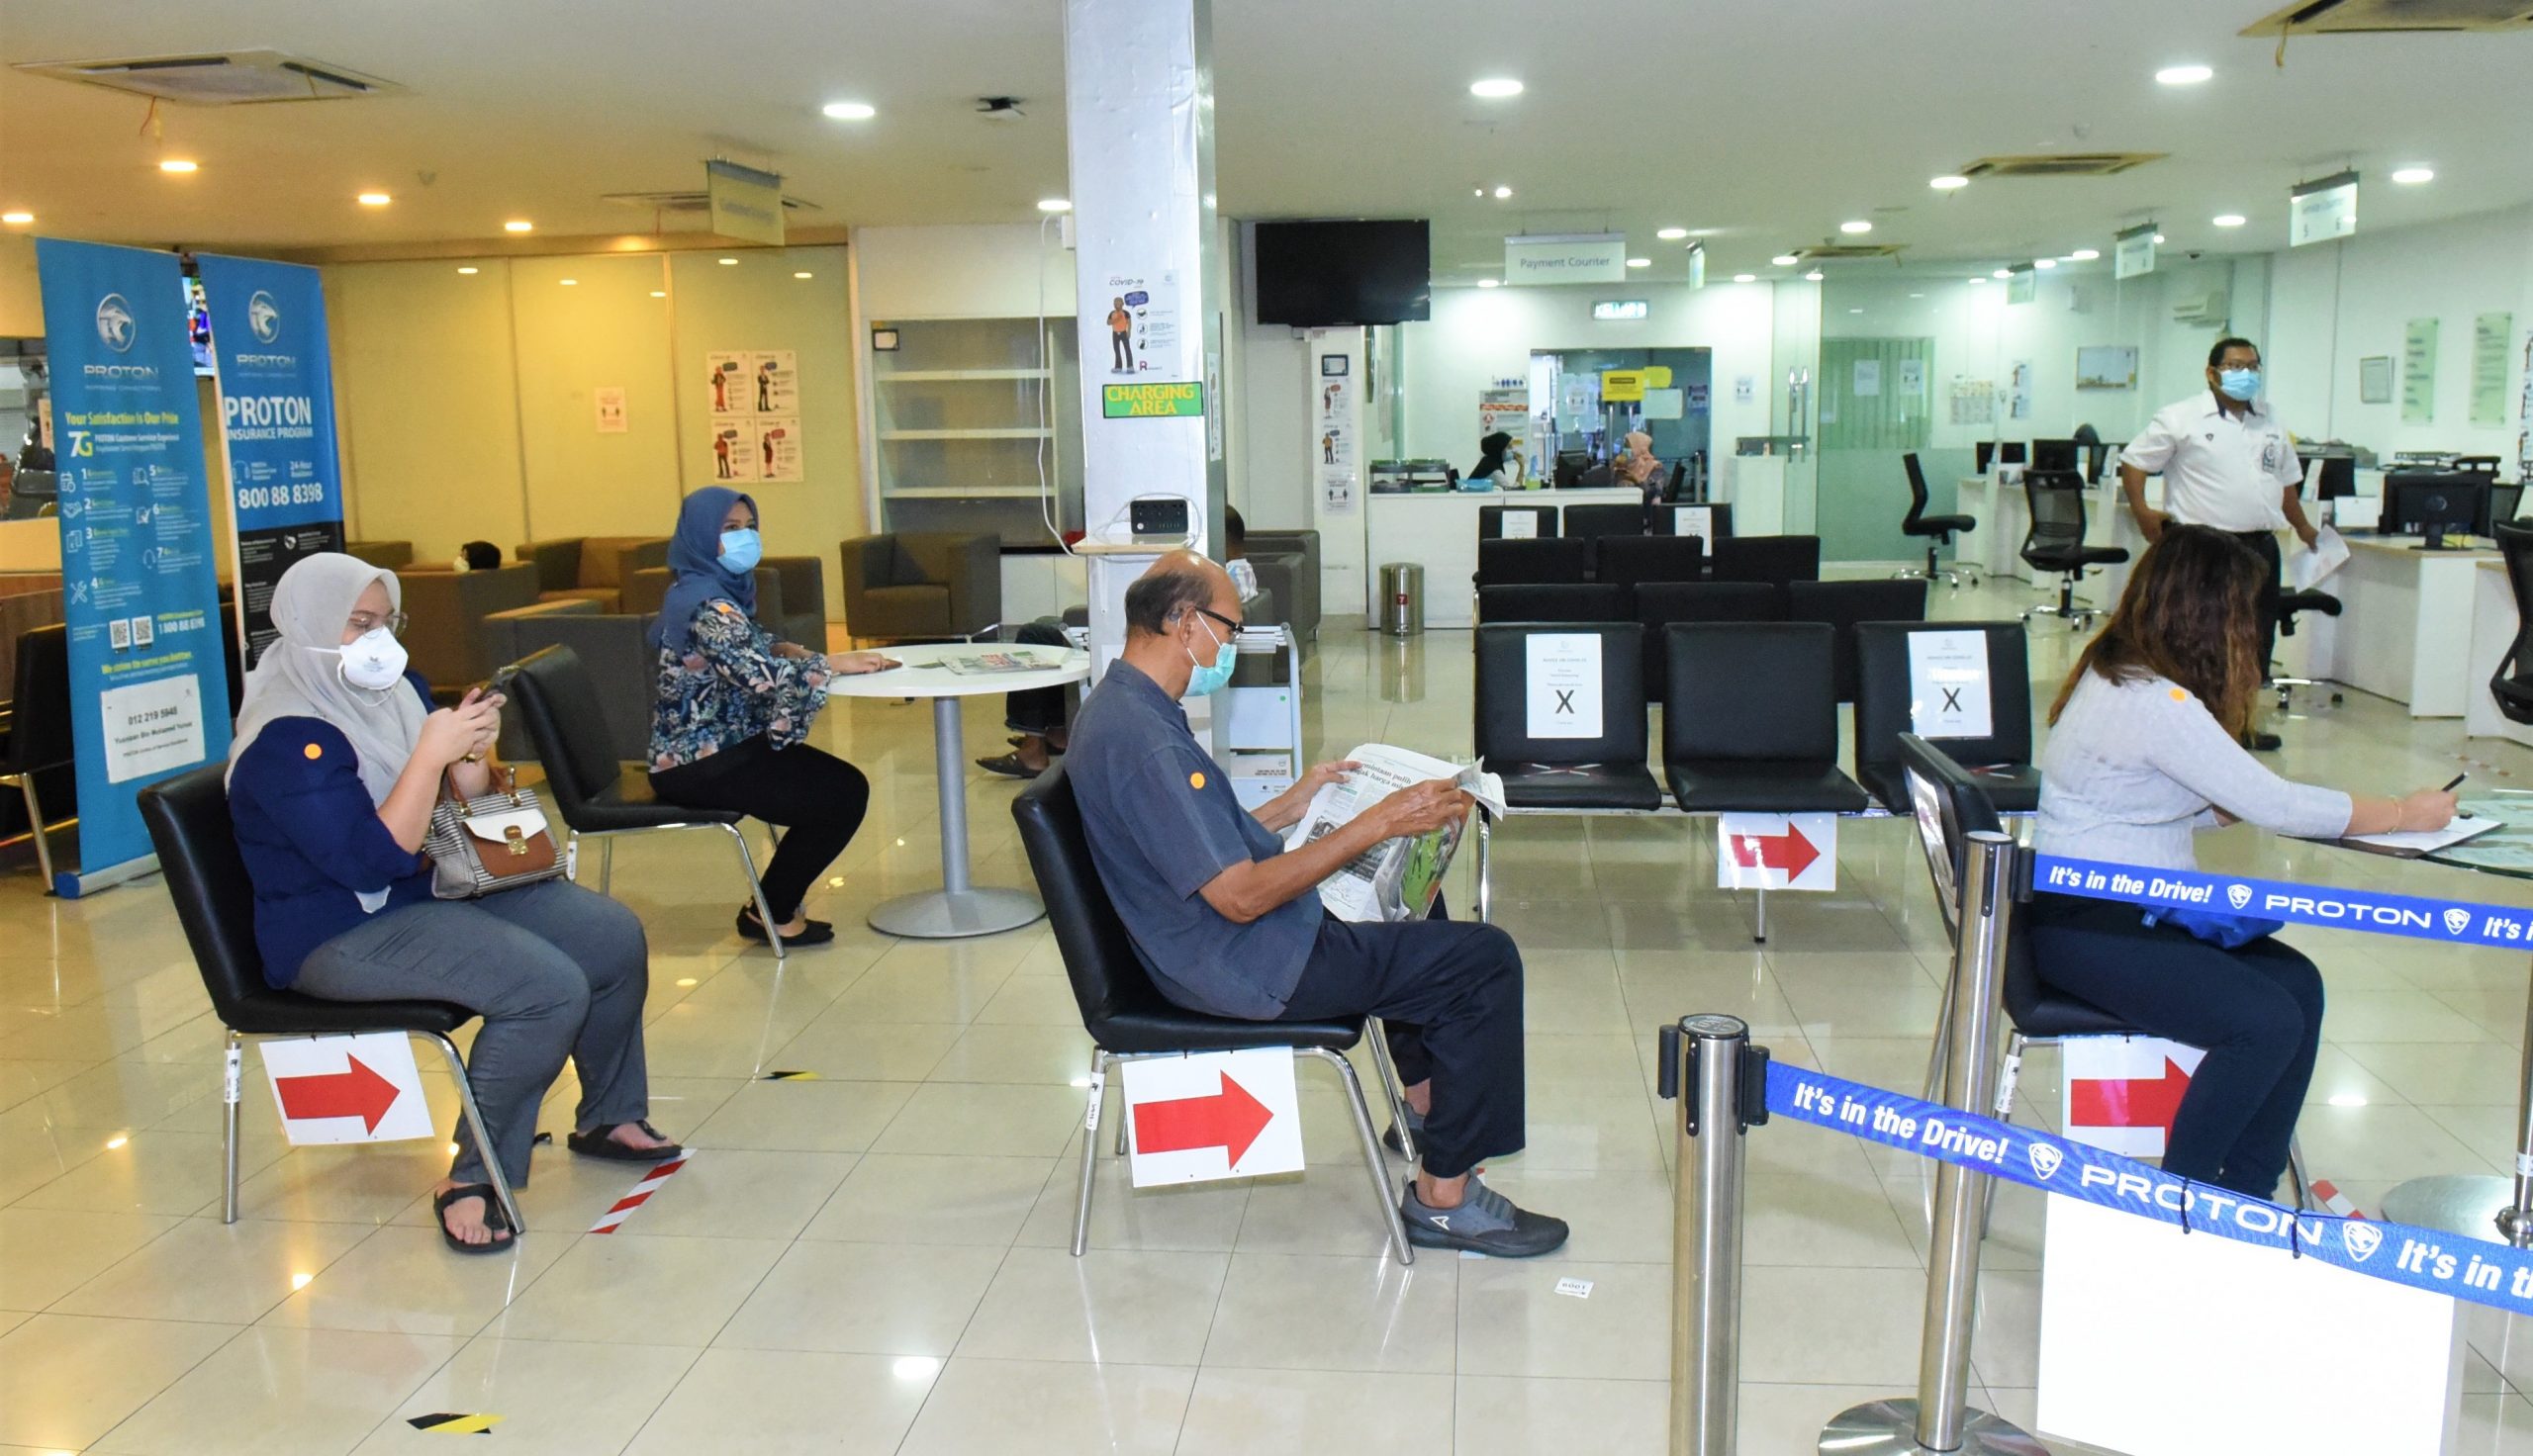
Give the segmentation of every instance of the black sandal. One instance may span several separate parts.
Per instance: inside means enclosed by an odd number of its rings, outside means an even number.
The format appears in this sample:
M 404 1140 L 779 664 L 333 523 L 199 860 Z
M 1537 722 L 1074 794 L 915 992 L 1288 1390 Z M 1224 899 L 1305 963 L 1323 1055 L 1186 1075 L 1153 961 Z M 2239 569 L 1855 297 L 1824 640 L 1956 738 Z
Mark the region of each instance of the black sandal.
M 663 1162 L 683 1156 L 684 1148 L 673 1141 L 656 1148 L 635 1148 L 611 1138 L 611 1128 L 594 1133 L 573 1132 L 566 1137 L 566 1145 L 573 1153 L 609 1160 L 649 1163 Z M 663 1136 L 646 1121 L 637 1121 L 634 1125 L 655 1138 Z
M 442 1239 L 450 1249 L 460 1254 L 477 1255 L 505 1252 L 516 1242 L 508 1217 L 491 1184 L 469 1184 L 458 1186 L 434 1195 L 431 1203 Z M 448 1227 L 445 1215 L 450 1204 L 470 1197 L 481 1198 L 485 1206 L 484 1223 L 495 1236 L 480 1244 L 468 1242 L 458 1237 Z
M 786 950 L 827 944 L 835 940 L 832 923 L 806 918 L 802 931 L 782 937 Z M 736 930 L 743 939 L 770 945 L 772 938 L 753 904 L 742 906 L 736 921 Z

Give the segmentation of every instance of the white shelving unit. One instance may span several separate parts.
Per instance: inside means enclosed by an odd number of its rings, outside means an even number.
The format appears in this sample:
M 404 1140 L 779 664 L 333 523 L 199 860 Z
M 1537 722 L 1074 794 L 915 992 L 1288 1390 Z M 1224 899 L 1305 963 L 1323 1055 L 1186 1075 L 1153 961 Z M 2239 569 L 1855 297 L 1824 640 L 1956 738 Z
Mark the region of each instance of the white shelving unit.
M 874 319 L 874 327 L 893 330 L 898 347 L 869 352 L 876 467 L 883 529 L 994 531 L 1008 547 L 1051 545 L 1047 517 L 1066 527 L 1079 526 L 1081 508 L 1079 375 L 1072 319 L 1022 318 Z

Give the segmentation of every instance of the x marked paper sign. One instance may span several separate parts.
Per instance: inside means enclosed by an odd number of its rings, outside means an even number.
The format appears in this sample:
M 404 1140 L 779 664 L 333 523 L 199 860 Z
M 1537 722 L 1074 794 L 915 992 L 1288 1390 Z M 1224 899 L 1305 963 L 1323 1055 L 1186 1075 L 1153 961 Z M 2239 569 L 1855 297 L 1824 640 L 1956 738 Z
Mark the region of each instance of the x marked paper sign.
M 290 1143 L 297 1145 L 395 1140 L 432 1138 L 433 1128 L 409 1039 L 399 1032 L 348 1036 L 268 1040 L 258 1044 Z
M 1282 1047 L 1129 1061 L 1122 1067 L 1123 1115 L 1128 1119 L 1131 1180 L 1136 1187 L 1301 1171 L 1303 1162 L 1292 1050 Z
M 1732 813 L 1718 815 L 1718 888 L 1829 891 L 1836 888 L 1836 843 L 1838 815 L 1830 813 L 1771 814 Z

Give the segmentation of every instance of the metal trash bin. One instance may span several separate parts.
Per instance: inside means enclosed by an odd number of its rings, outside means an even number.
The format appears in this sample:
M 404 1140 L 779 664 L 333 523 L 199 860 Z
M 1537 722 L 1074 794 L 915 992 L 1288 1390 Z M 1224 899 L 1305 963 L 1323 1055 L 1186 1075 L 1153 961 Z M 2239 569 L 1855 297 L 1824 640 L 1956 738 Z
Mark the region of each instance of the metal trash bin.
M 1391 636 L 1419 636 L 1424 628 L 1423 595 L 1424 571 L 1422 565 L 1410 563 L 1389 563 L 1381 566 L 1379 580 L 1382 604 L 1379 617 L 1381 629 Z

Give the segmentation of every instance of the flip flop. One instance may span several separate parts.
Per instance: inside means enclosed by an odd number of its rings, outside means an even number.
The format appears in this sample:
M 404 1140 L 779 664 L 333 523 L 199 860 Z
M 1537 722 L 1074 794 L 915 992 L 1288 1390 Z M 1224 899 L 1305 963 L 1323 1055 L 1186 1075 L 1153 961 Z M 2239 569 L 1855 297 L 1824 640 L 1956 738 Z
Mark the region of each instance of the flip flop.
M 1021 761 L 1017 753 L 978 759 L 974 761 L 978 767 L 991 774 L 1023 780 L 1033 779 L 1045 771 L 1031 768 Z
M 565 1138 L 568 1149 L 577 1154 L 610 1160 L 648 1163 L 668 1161 L 684 1155 L 684 1148 L 673 1141 L 656 1148 L 635 1148 L 615 1140 L 607 1131 L 592 1133 L 573 1132 Z M 663 1136 L 646 1121 L 637 1121 L 634 1125 L 655 1138 Z
M 477 1255 L 505 1252 L 514 1246 L 515 1240 L 508 1218 L 491 1184 L 468 1184 L 455 1187 L 433 1196 L 432 1203 L 436 1223 L 444 1242 L 452 1250 L 460 1254 Z M 470 1197 L 482 1198 L 485 1207 L 484 1222 L 496 1236 L 480 1244 L 470 1243 L 460 1238 L 448 1228 L 445 1216 L 447 1208 L 455 1202 Z

